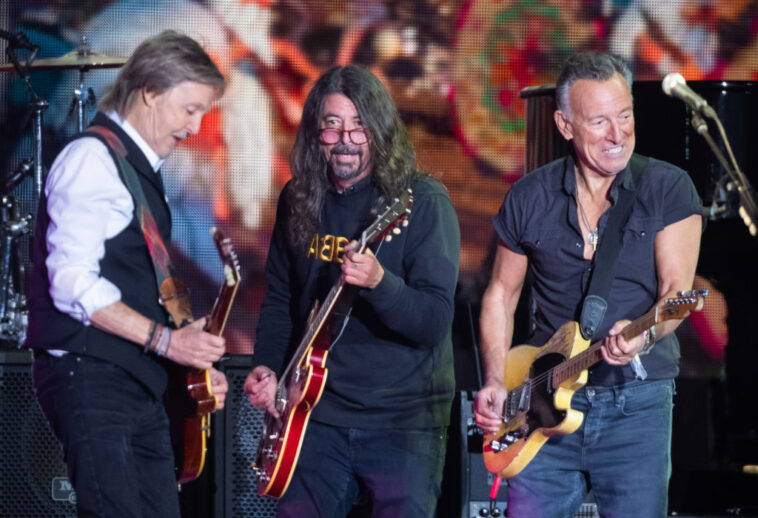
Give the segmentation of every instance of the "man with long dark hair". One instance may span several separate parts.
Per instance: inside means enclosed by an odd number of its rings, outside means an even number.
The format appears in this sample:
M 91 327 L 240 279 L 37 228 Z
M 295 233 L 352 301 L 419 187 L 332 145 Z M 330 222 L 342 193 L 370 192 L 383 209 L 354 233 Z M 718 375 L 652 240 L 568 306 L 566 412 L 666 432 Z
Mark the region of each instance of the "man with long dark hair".
M 34 246 L 34 268 L 29 301 L 29 325 L 26 346 L 34 349 L 33 382 L 40 406 L 62 444 L 70 478 L 75 490 L 79 517 L 179 517 L 180 512 L 168 418 L 163 403 L 171 363 L 211 370 L 211 387 L 222 409 L 228 385 L 223 374 L 211 368 L 224 352 L 224 339 L 204 331 L 205 318 L 172 332 L 167 312 L 159 301 L 158 275 L 161 249 L 165 253 L 171 236 L 171 220 L 159 167 L 185 137 L 198 132 L 203 117 L 225 89 L 225 80 L 204 50 L 193 39 L 169 30 L 142 42 L 121 70 L 89 129 L 65 147 L 52 166 L 40 204 Z
M 253 361 L 257 365 L 246 379 L 245 388 L 252 404 L 278 415 L 274 400 L 277 379 L 302 334 L 313 300 L 322 299 L 341 274 L 355 293 L 352 308 L 326 359 L 328 375 L 323 396 L 313 410 L 291 483 L 279 503 L 278 516 L 346 516 L 363 487 L 370 495 L 375 516 L 398 517 L 432 516 L 438 499 L 445 453 L 446 433 L 454 387 L 451 332 L 458 267 L 460 234 L 455 213 L 444 186 L 413 168 L 415 152 L 388 92 L 377 78 L 360 66 L 332 68 L 318 80 L 307 98 L 291 159 L 292 178 L 281 194 L 266 269 L 269 290 L 262 304 Z M 413 191 L 413 207 L 401 234 L 359 253 L 354 241 L 384 207 L 408 189 Z

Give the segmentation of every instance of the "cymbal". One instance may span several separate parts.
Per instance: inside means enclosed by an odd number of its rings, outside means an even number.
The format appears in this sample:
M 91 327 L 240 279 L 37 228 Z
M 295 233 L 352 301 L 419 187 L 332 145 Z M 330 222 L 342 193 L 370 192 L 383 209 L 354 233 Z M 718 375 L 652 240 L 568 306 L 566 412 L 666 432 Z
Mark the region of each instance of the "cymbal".
M 92 51 L 80 51 L 74 50 L 59 57 L 53 58 L 43 58 L 33 61 L 29 70 L 81 69 L 82 71 L 97 68 L 117 68 L 121 66 L 129 59 L 125 57 L 114 57 Z M 0 71 L 13 71 L 14 68 L 12 63 L 0 64 Z M 22 66 L 26 64 L 22 62 Z

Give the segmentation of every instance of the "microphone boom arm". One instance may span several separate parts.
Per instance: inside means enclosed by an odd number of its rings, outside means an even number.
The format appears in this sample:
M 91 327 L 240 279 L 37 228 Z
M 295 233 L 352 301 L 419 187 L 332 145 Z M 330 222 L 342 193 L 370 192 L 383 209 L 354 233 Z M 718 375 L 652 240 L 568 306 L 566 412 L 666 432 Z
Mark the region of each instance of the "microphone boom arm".
M 758 235 L 758 228 L 755 223 L 758 219 L 758 207 L 753 196 L 753 189 L 749 181 L 740 169 L 739 165 L 734 155 L 723 125 L 714 110 L 705 111 L 708 117 L 714 120 L 731 161 L 731 165 L 719 148 L 708 131 L 707 125 L 699 112 L 691 109 L 692 116 L 691 123 L 696 132 L 702 136 L 724 169 L 731 182 L 739 195 L 740 203 L 739 213 L 752 237 Z

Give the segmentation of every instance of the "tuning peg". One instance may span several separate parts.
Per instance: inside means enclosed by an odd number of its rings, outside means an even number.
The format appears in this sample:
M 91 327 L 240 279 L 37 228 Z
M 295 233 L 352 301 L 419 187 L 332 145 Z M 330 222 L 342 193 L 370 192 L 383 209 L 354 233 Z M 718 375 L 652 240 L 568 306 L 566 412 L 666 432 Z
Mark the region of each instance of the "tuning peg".
M 402 232 L 402 230 L 396 227 L 392 229 L 392 233 L 396 235 L 398 235 Z
M 404 219 L 402 222 L 402 226 L 405 227 L 409 226 L 407 225 L 409 224 L 407 219 Z
M 391 242 L 392 238 L 392 235 L 391 234 L 387 234 L 385 238 L 386 243 L 387 242 Z

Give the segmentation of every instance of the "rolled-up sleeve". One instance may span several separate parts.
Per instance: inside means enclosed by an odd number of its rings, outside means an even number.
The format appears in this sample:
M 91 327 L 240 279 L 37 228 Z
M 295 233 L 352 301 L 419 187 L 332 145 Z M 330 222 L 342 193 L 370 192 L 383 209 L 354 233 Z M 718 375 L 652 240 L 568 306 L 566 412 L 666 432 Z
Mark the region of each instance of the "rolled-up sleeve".
M 70 143 L 58 157 L 52 167 L 45 186 L 49 224 L 46 235 L 48 256 L 46 260 L 50 285 L 50 294 L 57 309 L 88 325 L 94 312 L 121 299 L 120 289 L 100 275 L 100 261 L 105 255 L 105 242 L 122 231 L 132 219 L 134 206 L 131 196 L 121 181 L 114 162 L 104 144 L 93 138 L 82 138 Z

